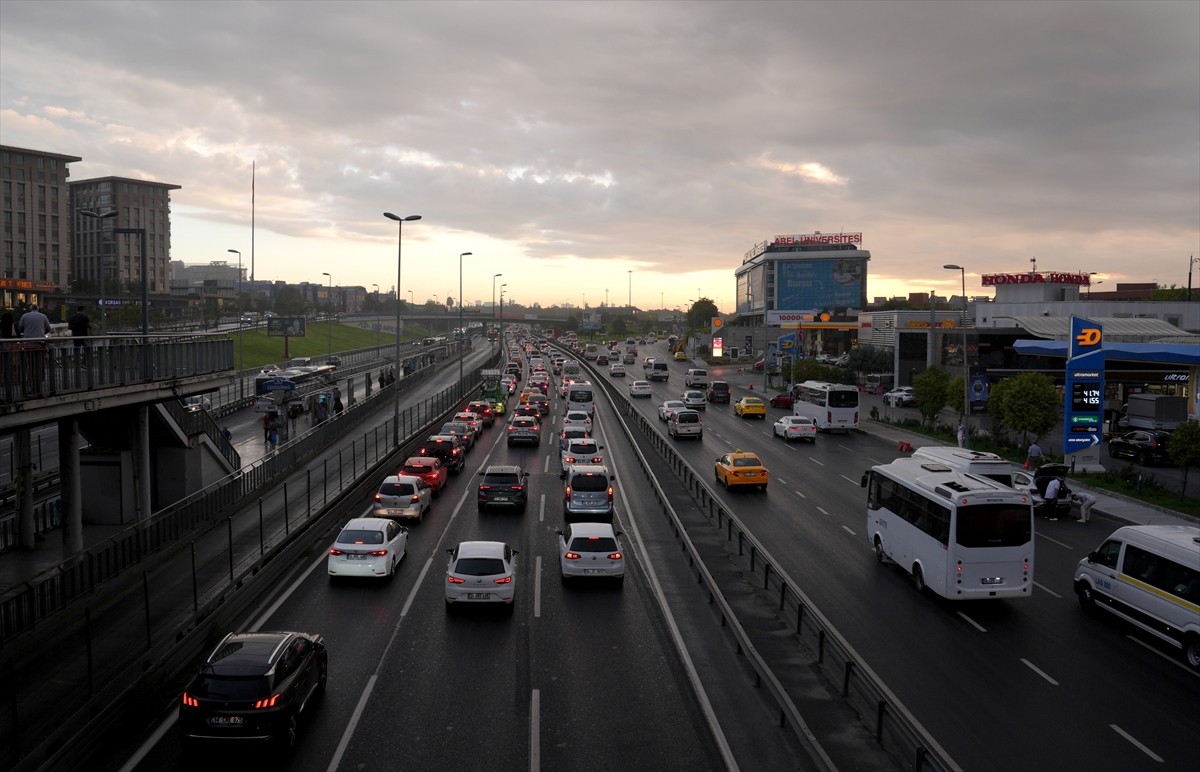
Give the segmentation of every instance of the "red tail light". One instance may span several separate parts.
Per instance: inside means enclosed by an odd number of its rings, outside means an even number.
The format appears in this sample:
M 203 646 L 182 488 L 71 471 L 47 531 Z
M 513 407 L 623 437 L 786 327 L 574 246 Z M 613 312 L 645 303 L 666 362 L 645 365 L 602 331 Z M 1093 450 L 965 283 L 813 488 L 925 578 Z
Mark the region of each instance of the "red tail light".
M 182 696 L 182 704 L 189 707 L 199 707 L 199 703 L 197 699 L 185 692 L 184 692 Z
M 421 499 L 419 495 L 413 495 L 410 500 L 410 503 L 415 504 L 419 504 Z
M 464 579 L 449 575 L 448 574 L 447 579 L 448 583 L 452 583 L 457 584 L 465 583 Z
M 499 584 L 506 584 L 511 583 L 513 577 L 509 576 L 505 576 L 494 580 L 494 583 Z
M 480 491 L 489 490 L 491 489 L 491 486 L 486 484 L 480 484 L 479 489 Z
M 608 555 L 607 557 L 612 560 L 619 560 L 623 559 L 623 554 L 619 552 L 615 552 Z
M 385 549 L 383 550 L 376 550 L 369 553 L 372 556 L 386 556 L 389 552 Z
M 607 495 L 608 499 L 610 502 L 613 500 L 613 496 L 614 492 L 613 487 L 610 485 L 607 490 Z
M 576 463 L 576 458 L 572 456 L 568 456 L 563 460 L 568 464 L 572 464 Z
M 335 548 L 331 548 L 328 554 L 335 556 L 339 556 L 344 554 L 344 552 L 340 550 Z
M 568 551 L 564 554 L 564 558 L 571 560 L 576 560 L 580 558 L 580 554 L 573 552 Z
M 599 456 L 597 456 L 592 458 L 592 462 L 598 464 L 599 464 L 603 462 L 603 458 Z
M 381 502 L 381 494 L 377 493 L 374 496 L 374 501 L 378 503 L 379 502 Z
M 255 702 L 254 707 L 256 709 L 262 709 L 274 707 L 277 703 L 280 697 L 280 693 L 276 693 L 269 698 L 262 699 Z
M 511 487 L 511 490 L 515 492 L 519 492 L 523 490 L 523 486 L 521 485 L 516 485 Z
M 569 500 L 571 496 L 571 486 L 565 486 L 564 491 L 564 499 Z

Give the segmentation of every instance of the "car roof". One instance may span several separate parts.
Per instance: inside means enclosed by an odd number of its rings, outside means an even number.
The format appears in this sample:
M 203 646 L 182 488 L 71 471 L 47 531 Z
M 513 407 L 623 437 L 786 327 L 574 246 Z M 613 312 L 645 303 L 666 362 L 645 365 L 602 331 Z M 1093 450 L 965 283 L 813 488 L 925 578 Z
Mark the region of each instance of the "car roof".
M 610 537 L 615 537 L 615 530 L 611 523 L 578 522 L 568 524 L 571 535 L 575 537 L 587 537 L 591 536 Z
M 259 631 L 230 633 L 212 650 L 204 664 L 204 671 L 221 675 L 263 675 L 271 668 L 283 649 L 283 645 L 296 634 L 287 632 Z
M 428 466 L 432 467 L 441 463 L 441 460 L 434 456 L 414 456 L 405 460 L 404 465 L 409 466 Z
M 491 474 L 511 473 L 518 474 L 522 473 L 522 468 L 518 465 L 490 465 L 484 469 L 484 475 Z
M 460 542 L 457 548 L 457 558 L 488 557 L 502 558 L 506 546 L 504 542 L 486 541 L 467 541 Z
M 394 483 L 396 484 L 403 483 L 415 484 L 421 479 L 415 475 L 401 474 L 387 476 L 383 481 L 383 484 L 390 483 Z
M 361 530 L 384 530 L 392 521 L 384 518 L 365 517 L 351 519 L 342 528 L 342 530 L 348 529 Z M 418 479 L 410 477 L 409 479 Z
M 607 466 L 600 464 L 576 464 L 571 466 L 571 474 L 601 474 L 606 476 L 610 476 Z
M 735 450 L 727 454 L 732 458 L 745 458 L 750 457 L 758 459 L 758 454 L 751 452 L 739 450 Z

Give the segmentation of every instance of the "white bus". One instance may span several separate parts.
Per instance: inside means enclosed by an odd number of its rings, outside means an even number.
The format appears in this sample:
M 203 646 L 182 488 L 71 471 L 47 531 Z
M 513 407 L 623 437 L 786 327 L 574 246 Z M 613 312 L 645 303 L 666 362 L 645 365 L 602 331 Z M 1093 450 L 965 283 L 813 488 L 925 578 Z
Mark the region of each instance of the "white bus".
M 816 381 L 807 381 L 796 386 L 796 394 L 793 410 L 794 414 L 812 418 L 820 431 L 847 431 L 858 428 L 859 423 L 859 392 L 857 387 Z
M 916 458 L 903 458 L 886 465 L 877 465 L 863 475 L 862 483 L 867 489 L 867 538 L 873 545 L 878 561 L 890 559 L 911 574 L 918 591 L 928 589 L 950 600 L 1030 597 L 1032 592 L 1034 572 L 1033 506 L 1030 494 L 1009 488 L 987 478 L 957 472 L 940 463 Z

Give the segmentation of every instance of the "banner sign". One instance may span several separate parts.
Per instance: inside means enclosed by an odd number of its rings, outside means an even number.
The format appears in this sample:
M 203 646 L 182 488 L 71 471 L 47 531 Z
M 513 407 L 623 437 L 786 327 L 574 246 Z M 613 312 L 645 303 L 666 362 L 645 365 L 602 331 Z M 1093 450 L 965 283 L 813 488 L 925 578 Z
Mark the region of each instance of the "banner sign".
M 306 320 L 302 317 L 288 318 L 290 317 L 272 317 L 267 319 L 267 333 L 268 337 L 305 337 L 305 324 Z

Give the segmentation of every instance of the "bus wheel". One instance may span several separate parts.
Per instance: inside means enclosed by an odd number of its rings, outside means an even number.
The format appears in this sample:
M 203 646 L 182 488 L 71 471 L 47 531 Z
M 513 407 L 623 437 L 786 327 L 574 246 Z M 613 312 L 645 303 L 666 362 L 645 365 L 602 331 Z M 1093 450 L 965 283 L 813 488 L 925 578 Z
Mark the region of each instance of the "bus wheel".
M 919 594 L 924 593 L 926 586 L 922 570 L 919 564 L 914 564 L 912 574 L 916 590 Z
M 885 554 L 880 537 L 876 536 L 874 539 L 874 550 L 877 561 L 881 564 L 885 562 Z
M 1185 637 L 1183 650 L 1185 659 L 1188 665 L 1195 670 L 1200 670 L 1200 635 L 1191 634 Z

